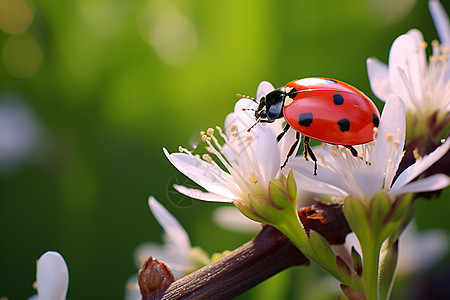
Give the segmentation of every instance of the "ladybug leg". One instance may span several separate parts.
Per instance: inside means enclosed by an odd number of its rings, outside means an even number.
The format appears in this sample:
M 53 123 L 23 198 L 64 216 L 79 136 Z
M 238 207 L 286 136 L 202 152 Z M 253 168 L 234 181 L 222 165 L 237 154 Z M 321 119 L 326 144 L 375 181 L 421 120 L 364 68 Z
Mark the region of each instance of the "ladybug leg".
M 358 152 L 354 147 L 350 146 L 343 146 L 349 149 L 351 153 L 354 157 L 358 158 Z M 366 161 L 367 166 L 368 165 L 371 165 L 370 162 Z M 364 158 L 359 158 L 362 159 Z
M 281 167 L 282 170 L 286 165 L 290 157 L 293 155 L 296 148 L 300 140 L 300 133 L 298 132 L 296 132 L 296 139 L 294 143 L 292 145 L 290 149 L 282 166 Z
M 314 153 L 309 145 L 309 142 L 310 138 L 306 136 L 305 135 L 303 139 L 304 149 L 303 153 L 305 160 L 308 160 L 308 155 L 314 163 L 314 171 L 313 175 L 316 176 L 317 174 L 317 160 Z
M 285 135 L 288 130 L 289 130 L 290 126 L 287 122 L 285 126 L 286 127 L 284 127 L 282 132 L 277 136 L 277 142 L 281 142 L 280 141 L 284 135 Z
M 358 153 L 356 149 L 354 147 L 350 146 L 343 146 L 350 150 L 351 154 L 355 157 L 358 157 Z

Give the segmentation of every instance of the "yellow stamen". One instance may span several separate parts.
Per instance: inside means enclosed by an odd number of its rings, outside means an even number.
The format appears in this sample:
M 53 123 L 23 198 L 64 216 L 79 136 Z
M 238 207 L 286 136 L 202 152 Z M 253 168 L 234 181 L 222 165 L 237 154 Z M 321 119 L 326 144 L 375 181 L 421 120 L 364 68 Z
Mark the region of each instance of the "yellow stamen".
M 385 138 L 386 138 L 387 141 L 391 142 L 394 136 L 394 134 L 387 134 Z
M 422 158 L 419 153 L 418 149 L 416 147 L 413 151 L 413 153 L 415 160 L 421 160 Z
M 214 133 L 214 129 L 212 128 L 208 128 L 206 133 L 208 134 L 206 135 L 212 136 Z
M 203 142 L 210 141 L 211 141 L 211 138 L 206 135 L 203 135 L 201 139 L 202 139 Z
M 179 152 L 182 153 L 184 152 L 183 147 L 179 146 L 178 149 Z
M 255 175 L 253 174 L 251 174 L 251 179 L 255 185 L 256 183 L 257 185 L 258 181 Z
M 210 162 L 212 162 L 212 159 L 210 155 L 208 154 L 203 154 L 202 156 L 203 160 Z

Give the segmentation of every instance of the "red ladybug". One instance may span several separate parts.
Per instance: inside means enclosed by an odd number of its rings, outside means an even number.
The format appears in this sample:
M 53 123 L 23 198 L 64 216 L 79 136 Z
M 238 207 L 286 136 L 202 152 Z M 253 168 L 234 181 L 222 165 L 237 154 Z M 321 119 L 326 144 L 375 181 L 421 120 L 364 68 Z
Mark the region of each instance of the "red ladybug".
M 317 160 L 309 144 L 309 137 L 327 143 L 346 146 L 355 157 L 358 152 L 351 146 L 369 142 L 373 140 L 373 128 L 378 127 L 380 118 L 379 111 L 373 102 L 364 94 L 353 86 L 333 79 L 312 77 L 292 81 L 280 88 L 270 92 L 261 98 L 255 116 L 257 122 L 273 122 L 277 119 L 284 117 L 287 123 L 282 133 L 277 138 L 278 142 L 291 126 L 297 131 L 297 140 L 292 146 L 288 155 L 282 167 L 286 165 L 288 159 L 293 153 L 299 141 L 300 133 L 304 135 L 304 155 L 306 160 L 308 155 L 315 162 L 314 175 L 316 175 L 317 165 Z

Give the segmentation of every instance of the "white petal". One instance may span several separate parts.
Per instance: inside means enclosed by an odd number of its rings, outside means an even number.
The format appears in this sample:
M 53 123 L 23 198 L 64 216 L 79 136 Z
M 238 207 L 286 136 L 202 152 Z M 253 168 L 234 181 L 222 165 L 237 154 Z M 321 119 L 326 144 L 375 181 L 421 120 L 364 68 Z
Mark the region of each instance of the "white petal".
M 256 122 L 255 115 L 255 111 L 258 105 L 253 101 L 249 99 L 244 98 L 237 101 L 234 108 L 234 112 L 227 115 L 225 122 L 225 133 L 230 138 L 232 133 L 230 129 L 231 125 L 237 126 L 237 131 L 241 134 L 245 134 L 248 129 Z
M 437 262 L 444 257 L 449 247 L 449 238 L 448 234 L 445 230 L 433 229 L 424 230 L 417 232 L 414 227 L 414 224 L 410 224 L 400 236 L 399 245 L 399 258 L 396 272 L 401 275 L 405 275 L 424 270 L 433 266 Z
M 256 148 L 254 149 L 255 157 L 253 157 L 253 167 L 260 169 L 256 171 L 263 176 L 263 179 L 266 185 L 267 184 L 274 179 L 280 169 L 281 164 L 280 161 L 280 154 L 277 142 L 275 133 L 270 128 L 267 124 L 260 124 L 255 130 L 256 143 L 254 143 Z
M 166 234 L 167 239 L 173 243 L 177 249 L 181 252 L 188 252 L 191 247 L 191 244 L 187 233 L 185 230 L 175 217 L 170 214 L 154 197 L 150 196 L 148 202 L 150 208 L 153 214 L 164 230 Z
M 353 172 L 353 177 L 357 185 L 368 199 L 370 199 L 382 189 L 383 185 L 383 177 L 380 177 L 379 174 L 374 173 L 372 170 L 364 169 Z
M 138 268 L 141 268 L 146 259 L 151 256 L 159 261 L 164 263 L 171 271 L 176 279 L 180 278 L 184 274 L 191 269 L 193 264 L 190 258 L 190 248 L 188 251 L 180 252 L 175 247 L 167 246 L 162 246 L 158 244 L 150 242 L 146 242 L 139 245 L 135 250 L 134 254 L 134 258 Z
M 389 74 L 391 86 L 394 92 L 402 98 L 409 110 L 414 111 L 418 108 L 420 104 L 418 99 L 424 99 L 422 88 L 426 62 L 425 49 L 417 44 L 416 38 L 419 36 L 410 33 L 399 36 L 394 42 L 389 53 Z M 407 79 L 408 84 L 406 84 L 405 79 Z
M 397 194 L 411 193 L 426 192 L 439 190 L 445 188 L 449 185 L 450 181 L 447 175 L 443 174 L 435 174 L 425 178 L 408 184 L 404 186 L 399 186 L 398 188 L 394 188 L 390 190 L 389 194 L 392 196 L 399 195 Z
M 183 194 L 191 198 L 212 202 L 224 202 L 229 203 L 233 202 L 233 198 L 226 198 L 221 195 L 206 192 L 206 193 L 200 190 L 196 189 L 188 188 L 184 186 L 178 185 L 174 185 L 174 189 Z
M 376 58 L 368 58 L 366 62 L 367 64 L 367 70 L 371 88 L 374 94 L 382 101 L 386 101 L 393 92 L 392 88 L 389 81 L 389 73 L 388 68 L 385 64 L 381 62 Z
M 435 0 L 430 0 L 429 3 L 429 9 L 440 39 L 441 43 L 446 43 L 444 44 L 450 45 L 450 25 L 449 18 L 442 5 L 439 1 Z
M 37 265 L 37 279 L 39 299 L 54 300 L 59 300 L 66 299 L 67 290 L 68 288 L 69 278 L 68 269 L 63 257 L 58 252 L 48 251 L 39 258 Z
M 391 170 L 395 173 L 403 155 L 404 139 L 405 141 L 406 122 L 405 107 L 402 100 L 397 96 L 393 95 L 387 100 L 382 113 L 374 151 L 375 151 L 375 160 L 371 161 L 373 167 L 378 173 L 382 175 L 387 171 L 383 162 L 385 161 L 385 157 L 393 157 L 393 164 L 395 165 L 395 169 Z M 400 130 L 400 134 L 398 138 L 399 144 L 398 144 L 395 156 L 392 156 L 392 151 L 387 152 L 387 149 L 394 149 L 387 144 L 392 142 L 387 141 L 386 136 L 390 134 L 397 134 L 398 130 Z
M 346 196 L 349 194 L 354 195 L 355 191 L 348 187 L 339 175 L 327 168 L 322 168 L 318 166 L 317 174 L 315 177 L 313 174 L 314 165 L 311 161 L 307 161 L 302 158 L 297 158 L 290 161 L 287 167 L 292 169 L 294 171 L 294 175 L 300 188 L 307 191 L 319 194 L 326 194 L 338 196 Z
M 234 207 L 223 206 L 225 207 L 220 207 L 214 210 L 213 215 L 213 220 L 220 226 L 226 229 L 231 230 L 236 232 L 247 233 L 254 233 L 258 232 L 261 228 L 261 223 L 252 220 L 244 216 Z
M 204 188 L 209 191 L 223 196 L 226 198 L 232 198 L 233 194 L 229 187 L 229 186 L 234 180 L 230 175 L 219 168 L 211 164 L 182 153 L 175 153 L 169 154 L 167 150 L 163 148 L 164 153 L 169 160 L 179 171 Z
M 260 98 L 275 89 L 271 83 L 267 81 L 262 81 L 258 86 L 256 95 L 256 99 L 259 103 Z
M 138 281 L 137 274 L 133 274 L 135 275 L 130 276 L 126 282 L 125 289 L 125 295 L 124 299 L 127 300 L 140 300 L 143 298 L 142 297 L 138 283 Z
M 446 154 L 450 147 L 450 137 L 445 142 L 445 143 L 438 147 L 433 152 L 428 155 L 417 161 L 412 165 L 410 166 L 400 174 L 392 186 L 392 189 L 400 188 L 410 182 L 422 173 L 431 166 L 443 156 Z

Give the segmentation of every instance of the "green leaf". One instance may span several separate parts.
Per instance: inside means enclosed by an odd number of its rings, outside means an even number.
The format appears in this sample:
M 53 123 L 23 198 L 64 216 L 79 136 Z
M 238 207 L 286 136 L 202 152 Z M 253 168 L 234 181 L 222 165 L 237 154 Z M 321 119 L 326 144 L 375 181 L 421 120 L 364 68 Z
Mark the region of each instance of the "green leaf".
M 269 194 L 272 201 L 275 207 L 280 209 L 291 208 L 293 207 L 290 200 L 288 195 L 288 191 L 285 184 L 280 180 L 274 179 L 276 180 L 272 180 L 269 184 Z
M 352 261 L 352 265 L 353 271 L 354 269 L 356 273 L 361 276 L 362 272 L 362 260 L 360 255 L 352 245 L 351 254 Z
M 391 204 L 390 200 L 387 195 L 383 192 L 379 192 L 371 199 L 369 209 L 371 230 L 373 234 L 373 238 L 378 239 L 377 244 L 380 244 L 388 237 L 386 236 L 381 237 L 381 231 L 382 233 L 384 228 L 385 220 L 391 209 Z
M 293 173 L 293 171 L 291 170 L 288 175 L 288 177 L 286 181 L 287 190 L 289 198 L 291 202 L 291 205 L 296 208 L 297 206 L 297 187 L 295 179 Z
M 394 280 L 394 276 L 397 263 L 398 255 L 398 239 L 393 242 L 389 238 L 383 245 L 380 253 L 379 276 L 379 287 L 380 299 L 389 299 L 390 294 L 393 286 Z
M 351 228 L 355 233 L 359 239 L 360 243 L 364 243 L 366 240 L 370 240 L 372 235 L 370 228 L 369 219 L 366 206 L 358 199 L 351 196 L 349 196 L 344 200 L 343 211 L 345 216 Z

